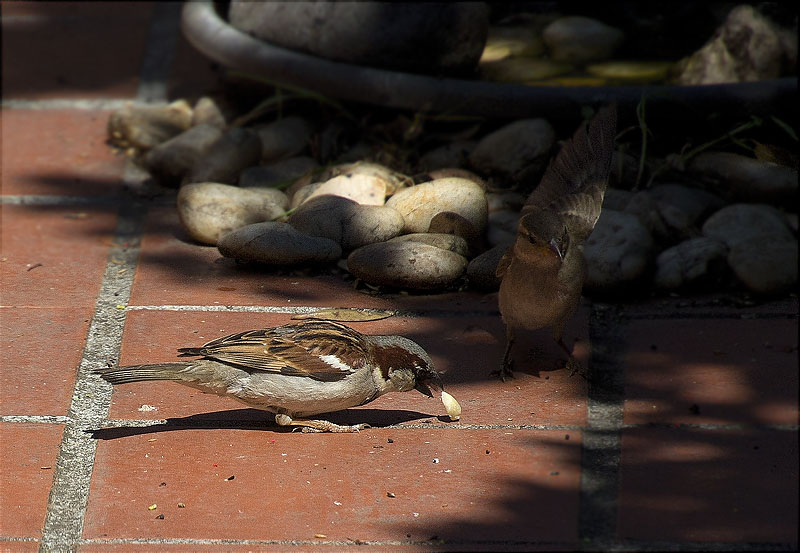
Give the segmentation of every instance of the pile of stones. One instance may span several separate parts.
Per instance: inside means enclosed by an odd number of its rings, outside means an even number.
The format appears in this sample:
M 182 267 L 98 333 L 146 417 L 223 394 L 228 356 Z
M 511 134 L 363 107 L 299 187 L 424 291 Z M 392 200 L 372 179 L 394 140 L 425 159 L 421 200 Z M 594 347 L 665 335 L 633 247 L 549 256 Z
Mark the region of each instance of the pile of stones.
M 500 258 L 515 238 L 519 211 L 528 193 L 496 186 L 496 182 L 534 185 L 555 153 L 557 135 L 548 120 L 538 118 L 515 121 L 480 136 L 453 140 L 421 152 L 409 173 L 378 163 L 358 144 L 338 161 L 321 166 L 308 152 L 326 130 L 295 114 L 267 123 L 244 126 L 231 125 L 232 118 L 210 98 L 202 98 L 193 106 L 182 100 L 165 107 L 128 106 L 111 115 L 108 131 L 112 144 L 129 149 L 158 183 L 178 186 L 177 211 L 187 233 L 200 244 L 215 245 L 223 256 L 276 266 L 337 263 L 363 282 L 388 289 L 437 290 L 471 287 L 489 291 L 500 285 L 494 273 Z M 598 224 L 584 246 L 588 264 L 587 292 L 610 293 L 637 288 L 676 292 L 738 288 L 765 295 L 793 292 L 797 281 L 797 167 L 729 152 L 707 151 L 692 158 L 680 174 L 635 191 L 629 186 L 631 155 L 615 153 L 614 170 Z

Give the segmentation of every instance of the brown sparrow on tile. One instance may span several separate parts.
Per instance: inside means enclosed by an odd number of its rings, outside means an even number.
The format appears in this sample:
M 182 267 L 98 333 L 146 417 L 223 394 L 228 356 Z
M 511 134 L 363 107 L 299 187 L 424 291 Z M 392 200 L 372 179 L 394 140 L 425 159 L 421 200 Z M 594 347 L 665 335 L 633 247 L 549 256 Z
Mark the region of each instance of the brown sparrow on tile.
M 562 340 L 563 328 L 578 306 L 587 269 L 581 245 L 591 233 L 599 216 L 609 175 L 616 130 L 616 107 L 612 105 L 600 110 L 587 125 L 582 125 L 570 140 L 566 142 L 523 207 L 516 239 L 498 265 L 497 276 L 502 278 L 499 294 L 499 308 L 506 326 L 508 340 L 501 369 L 492 374 L 512 376 L 511 350 L 514 340 L 514 330 L 519 328 L 533 330 L 551 326 L 556 341 L 569 357 L 567 366 L 584 373 L 582 369 Z
M 325 321 L 310 320 L 268 329 L 248 331 L 216 339 L 199 348 L 179 348 L 180 356 L 201 356 L 197 360 L 99 369 L 95 372 L 113 385 L 150 380 L 170 380 L 207 392 L 234 398 L 251 407 L 273 412 L 278 425 L 303 427 L 303 431 L 356 432 L 369 426 L 365 424 L 342 426 L 323 420 L 311 420 L 307 417 L 365 404 L 388 392 L 403 392 L 415 389 L 428 396 L 432 396 L 431 388 L 442 390 L 442 382 L 429 356 L 417 343 L 400 336 L 376 336 L 364 335 L 342 324 Z

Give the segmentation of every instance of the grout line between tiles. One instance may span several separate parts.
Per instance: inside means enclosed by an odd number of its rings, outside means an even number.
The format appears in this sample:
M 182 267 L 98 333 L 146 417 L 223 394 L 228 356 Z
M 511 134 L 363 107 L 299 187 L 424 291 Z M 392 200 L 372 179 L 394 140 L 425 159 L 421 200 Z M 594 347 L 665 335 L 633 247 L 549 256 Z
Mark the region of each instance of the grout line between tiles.
M 147 205 L 136 198 L 120 205 L 113 244 L 109 249 L 106 266 L 93 317 L 90 324 L 68 414 L 69 420 L 65 425 L 51 488 L 39 551 L 43 552 L 73 550 L 82 536 L 98 442 L 86 431 L 96 426 L 107 417 L 111 401 L 111 387 L 91 372 L 95 368 L 118 361 L 127 311 L 116 308 L 120 304 L 127 304 L 130 298 L 140 247 Z M 166 100 L 167 83 L 176 45 L 181 3 L 161 3 L 155 5 L 140 71 L 140 83 L 137 93 L 137 100 Z M 139 176 L 129 163 L 123 172 L 123 182 L 130 187 L 136 187 Z
M 120 202 L 121 197 L 117 195 L 79 196 L 55 195 L 0 195 L 0 205 L 30 205 L 53 206 L 86 205 L 95 205 L 102 206 L 115 204 Z
M 405 541 L 399 540 L 276 540 L 240 539 L 163 538 L 144 539 L 136 538 L 95 538 L 80 540 L 80 545 L 191 545 L 232 546 L 236 545 L 251 546 L 300 546 L 331 547 L 374 546 L 412 546 L 433 548 L 444 546 L 455 546 L 534 547 L 538 550 L 549 548 L 553 550 L 571 549 L 575 543 L 568 541 L 559 542 L 553 541 L 476 540 L 452 540 Z M 628 540 L 620 540 L 613 543 L 592 544 L 585 549 L 592 551 L 790 551 L 794 550 L 794 544 L 737 542 L 674 542 L 655 540 L 650 541 Z
M 90 99 L 59 99 L 39 100 L 7 99 L 0 102 L 1 109 L 50 110 L 116 110 L 124 107 L 129 104 L 144 105 L 142 101 L 136 101 L 131 98 L 110 99 L 106 98 L 96 99 Z M 147 104 L 152 105 L 166 104 L 166 102 Z
M 329 309 L 345 309 L 369 313 L 387 312 L 394 316 L 412 317 L 437 316 L 447 317 L 466 316 L 499 316 L 499 310 L 488 306 L 486 310 L 419 310 L 415 311 L 372 308 L 356 308 L 336 306 L 276 306 L 230 305 L 217 304 L 209 305 L 185 305 L 166 304 L 162 305 L 128 305 L 126 310 L 174 311 L 241 312 L 292 314 L 307 314 Z M 799 315 L 790 313 L 761 313 L 723 314 L 710 312 L 706 313 L 685 313 L 677 312 L 663 315 L 637 314 L 626 311 L 625 306 L 615 306 L 614 308 L 621 319 L 640 320 L 644 319 L 663 320 L 676 319 L 732 319 L 736 320 L 763 319 L 797 319 Z M 604 305 L 604 310 L 609 308 Z
M 111 387 L 90 372 L 95 368 L 117 362 L 126 312 L 115 307 L 121 302 L 126 302 L 130 296 L 139 250 L 139 244 L 147 207 L 140 202 L 132 201 L 121 206 L 114 238 L 114 246 L 110 247 L 104 275 L 80 364 L 54 473 L 40 547 L 43 552 L 69 550 L 81 538 L 97 444 L 87 430 L 97 426 L 107 416 L 111 398 Z
M 167 311 L 190 312 L 233 312 L 287 314 L 309 314 L 332 309 L 341 309 L 369 314 L 376 313 L 387 313 L 391 316 L 406 317 L 424 317 L 428 316 L 453 317 L 490 316 L 499 315 L 499 311 L 490 308 L 485 311 L 429 310 L 412 311 L 408 310 L 399 310 L 334 306 L 255 306 L 219 305 L 127 305 L 125 310 L 134 311 Z M 352 321 L 356 322 L 371 322 L 369 321 Z
M 583 548 L 592 548 L 595 541 L 614 542 L 616 537 L 619 475 L 624 398 L 623 367 L 621 361 L 622 348 L 624 347 L 617 309 L 592 305 L 589 326 L 591 350 L 589 365 L 589 377 L 586 424 L 581 443 L 581 471 L 579 494 L 578 534 Z
M 80 545 L 99 544 L 186 545 L 261 545 L 284 546 L 317 546 L 321 547 L 342 546 L 424 546 L 431 547 L 445 545 L 471 545 L 504 546 L 508 547 L 533 545 L 556 548 L 562 548 L 572 546 L 571 542 L 492 540 L 459 541 L 429 540 L 422 541 L 410 540 L 330 540 L 323 539 L 307 540 L 212 539 L 178 538 L 164 538 L 146 539 L 126 538 L 112 539 L 97 538 L 81 540 Z

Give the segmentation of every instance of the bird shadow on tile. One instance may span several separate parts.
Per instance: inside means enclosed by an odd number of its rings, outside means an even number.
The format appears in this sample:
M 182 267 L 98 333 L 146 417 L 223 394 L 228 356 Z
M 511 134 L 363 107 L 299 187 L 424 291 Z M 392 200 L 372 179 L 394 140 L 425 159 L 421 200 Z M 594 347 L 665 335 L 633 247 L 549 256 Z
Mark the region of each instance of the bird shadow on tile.
M 296 428 L 278 426 L 270 413 L 253 409 L 237 409 L 197 414 L 184 417 L 167 418 L 164 423 L 145 426 L 124 426 L 84 430 L 95 440 L 110 440 L 132 436 L 184 430 L 215 429 L 237 429 L 262 430 L 281 433 L 286 433 L 300 430 Z M 374 429 L 413 421 L 428 422 L 445 422 L 448 418 L 406 410 L 358 409 L 320 415 L 312 418 L 327 420 L 336 424 L 347 425 L 362 423 L 368 424 Z

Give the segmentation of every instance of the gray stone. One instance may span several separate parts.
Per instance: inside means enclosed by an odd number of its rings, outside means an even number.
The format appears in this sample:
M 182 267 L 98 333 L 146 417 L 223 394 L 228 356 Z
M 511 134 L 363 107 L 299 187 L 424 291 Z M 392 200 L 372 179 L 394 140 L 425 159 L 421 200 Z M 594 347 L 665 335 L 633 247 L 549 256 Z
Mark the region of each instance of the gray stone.
M 461 178 L 446 178 L 432 181 L 401 190 L 388 199 L 386 205 L 399 211 L 405 219 L 404 233 L 426 232 L 430 226 L 431 221 L 436 214 L 448 211 L 463 216 L 480 234 L 486 227 L 488 209 L 484 189 L 470 180 Z
M 412 241 L 390 242 L 372 244 L 356 249 L 349 255 L 347 265 L 349 270 L 354 276 L 371 284 L 419 290 L 430 290 L 443 288 L 449 286 L 464 273 L 467 265 L 467 258 L 448 250 Z
M 698 237 L 687 240 L 660 253 L 656 260 L 655 285 L 663 289 L 676 289 L 684 287 L 702 285 L 714 285 L 727 267 L 728 248 L 720 241 L 704 237 Z
M 509 124 L 483 137 L 469 156 L 470 163 L 483 175 L 489 175 L 495 173 L 513 178 L 518 175 L 528 172 L 531 166 L 544 167 L 555 139 L 555 134 L 551 124 L 542 118 L 519 120 Z
M 659 243 L 672 245 L 686 239 L 701 235 L 699 228 L 706 215 L 724 206 L 724 200 L 706 191 L 675 184 L 665 184 L 635 193 L 626 204 L 623 211 L 636 215 Z
M 317 162 L 311 157 L 300 156 L 274 162 L 268 164 L 249 167 L 241 172 L 239 176 L 238 185 L 244 188 L 270 188 L 274 187 L 287 188 L 299 179 L 310 175 L 318 166 Z
M 237 182 L 239 174 L 242 170 L 258 163 L 260 156 L 261 146 L 257 134 L 252 129 L 234 128 L 224 134 L 208 148 L 206 155 L 200 158 L 187 176 L 186 181 L 190 183 L 205 182 L 214 182 L 228 184 L 233 184 Z
M 253 128 L 258 134 L 261 145 L 261 162 L 269 162 L 289 158 L 296 155 L 305 150 L 311 139 L 313 128 L 311 124 L 303 118 L 295 116 L 281 118 L 268 124 L 258 125 Z
M 490 212 L 488 219 L 487 241 L 491 246 L 495 246 L 511 242 L 515 239 L 520 215 L 519 211 L 501 210 Z
M 783 237 L 755 236 L 739 242 L 732 248 L 728 256 L 728 263 L 740 281 L 753 292 L 764 295 L 782 294 L 796 289 L 798 277 L 798 244 L 796 239 Z
M 445 144 L 427 152 L 422 155 L 417 166 L 418 171 L 423 172 L 448 167 L 464 167 L 468 165 L 468 161 L 469 155 L 475 147 L 477 142 L 473 140 L 456 140 Z
M 478 232 L 471 222 L 462 216 L 456 213 L 446 211 L 438 213 L 432 218 L 427 232 L 434 234 L 451 234 L 460 237 L 465 241 L 469 248 L 470 252 L 474 251 L 482 241 L 482 233 Z
M 602 207 L 603 210 L 608 209 L 618 211 L 624 211 L 633 197 L 635 193 L 628 190 L 613 188 L 609 188 L 605 191 Z
M 583 245 L 588 267 L 588 272 L 585 284 L 587 288 L 597 291 L 614 291 L 636 282 L 644 276 L 654 256 L 654 244 L 652 236 L 636 216 L 627 213 L 610 210 L 603 210 L 592 233 Z
M 199 124 L 156 146 L 149 151 L 143 159 L 143 164 L 150 173 L 164 183 L 173 184 L 179 184 L 181 180 L 202 158 L 217 141 L 222 137 L 223 131 L 215 126 L 207 124 Z
M 227 126 L 227 118 L 223 109 L 216 100 L 208 96 L 204 96 L 197 101 L 194 107 L 192 117 L 192 126 L 196 126 L 202 124 L 208 124 L 224 130 Z
M 689 172 L 707 183 L 709 188 L 732 201 L 747 202 L 761 202 L 779 205 L 793 204 L 797 201 L 798 185 L 798 171 L 790 167 L 729 152 L 705 152 L 695 157 L 688 166 Z
M 283 215 L 284 209 L 275 203 L 269 194 L 263 194 L 256 190 L 243 189 L 233 186 L 216 183 L 195 183 L 181 187 L 177 199 L 177 211 L 182 224 L 190 236 L 199 242 L 215 245 L 221 236 L 241 227 L 254 223 L 272 220 Z
M 145 150 L 156 146 L 190 128 L 192 120 L 192 107 L 184 100 L 179 100 L 165 106 L 138 106 L 130 104 L 114 112 L 110 115 L 107 128 L 110 141 L 117 146 L 125 148 L 131 147 Z
M 419 183 L 448 178 L 463 178 L 473 182 L 485 190 L 487 189 L 487 184 L 485 180 L 470 170 L 454 167 L 446 167 L 439 169 L 433 169 L 427 173 L 428 179 L 422 179 L 418 180 Z
M 635 215 L 657 241 L 661 243 L 673 243 L 669 232 L 659 212 L 657 203 L 654 197 L 646 190 L 634 193 L 624 210 L 625 213 Z
M 370 176 L 384 181 L 387 196 L 393 194 L 399 189 L 411 184 L 410 179 L 404 175 L 400 174 L 385 166 L 378 163 L 362 161 L 356 161 L 351 163 L 346 163 L 334 165 L 327 168 L 319 175 L 318 180 L 323 182 L 338 176 L 347 176 L 351 177 L 357 175 Z
M 471 260 L 467 268 L 467 275 L 470 286 L 482 290 L 496 290 L 500 287 L 501 279 L 496 274 L 498 264 L 500 260 L 511 245 L 511 242 L 505 244 L 501 244 L 494 247 Z
M 246 226 L 224 235 L 220 238 L 218 246 L 220 253 L 226 257 L 277 265 L 291 265 L 305 263 L 326 263 L 338 260 L 342 253 L 340 246 L 335 242 L 326 238 L 308 236 L 298 231 L 289 224 L 277 222 L 264 222 Z
M 363 205 L 383 205 L 386 197 L 386 184 L 384 180 L 374 176 L 362 174 L 340 175 L 323 182 L 317 182 L 309 184 L 296 191 L 292 198 L 291 207 L 297 207 L 310 200 L 319 196 L 332 195 L 347 198 Z
M 317 196 L 302 204 L 289 218 L 288 222 L 299 231 L 311 236 L 323 237 L 336 241 L 345 252 L 371 243 L 385 241 L 399 235 L 405 223 L 402 215 L 392 208 L 384 206 L 363 205 L 344 197 L 329 195 Z
M 776 208 L 763 204 L 734 204 L 721 209 L 708 218 L 702 228 L 703 235 L 724 242 L 731 250 L 739 243 L 754 237 L 760 237 L 775 241 L 794 239 L 782 214 Z
M 457 253 L 465 257 L 468 255 L 468 243 L 462 238 L 453 234 L 433 233 L 413 233 L 394 237 L 388 242 L 416 242 L 426 244 Z
M 676 184 L 663 184 L 652 187 L 649 191 L 652 197 L 656 200 L 659 213 L 666 226 L 679 236 L 687 238 L 698 235 L 701 224 L 710 214 L 722 208 L 726 204 L 720 197 L 707 191 Z

